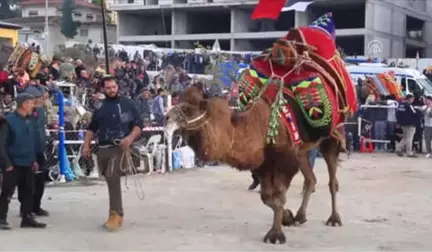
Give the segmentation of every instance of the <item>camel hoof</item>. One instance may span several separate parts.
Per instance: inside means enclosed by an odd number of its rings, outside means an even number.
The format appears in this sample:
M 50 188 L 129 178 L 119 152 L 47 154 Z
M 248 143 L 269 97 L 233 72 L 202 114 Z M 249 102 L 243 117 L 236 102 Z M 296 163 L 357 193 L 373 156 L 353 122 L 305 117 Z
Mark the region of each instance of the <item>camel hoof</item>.
M 306 222 L 307 221 L 306 216 L 304 213 L 297 213 L 294 219 L 294 222 L 296 226 L 300 225 Z
M 283 244 L 286 242 L 286 238 L 283 232 L 282 231 L 278 231 L 272 228 L 268 232 L 265 236 L 263 240 L 266 244 L 269 240 L 271 244 L 276 244 L 276 243 L 278 240 L 279 244 Z
M 285 209 L 283 213 L 282 225 L 285 226 L 291 226 L 295 224 L 295 220 L 293 214 L 289 209 Z
M 342 223 L 339 213 L 332 213 L 330 217 L 328 219 L 326 223 L 327 226 L 334 226 L 339 225 L 337 226 L 342 226 Z

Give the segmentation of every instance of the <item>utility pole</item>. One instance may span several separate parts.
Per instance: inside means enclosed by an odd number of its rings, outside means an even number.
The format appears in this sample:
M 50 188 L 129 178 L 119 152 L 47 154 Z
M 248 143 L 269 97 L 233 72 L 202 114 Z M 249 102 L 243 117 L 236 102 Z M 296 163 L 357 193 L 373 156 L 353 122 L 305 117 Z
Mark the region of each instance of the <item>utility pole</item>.
M 108 49 L 107 32 L 106 19 L 106 15 L 105 0 L 101 0 L 101 8 L 102 16 L 103 34 L 104 45 L 105 61 L 105 69 L 107 74 L 109 74 L 110 70 L 109 60 Z

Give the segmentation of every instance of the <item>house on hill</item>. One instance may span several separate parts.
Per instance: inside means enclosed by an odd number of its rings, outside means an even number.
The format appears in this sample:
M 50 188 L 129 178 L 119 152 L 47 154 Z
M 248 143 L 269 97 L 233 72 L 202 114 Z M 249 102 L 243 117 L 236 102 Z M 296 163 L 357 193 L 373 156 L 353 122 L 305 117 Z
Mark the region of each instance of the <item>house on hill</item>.
M 60 25 L 62 12 L 59 10 L 62 4 L 62 0 L 48 0 L 48 9 L 45 8 L 45 0 L 23 0 L 19 3 L 21 11 L 21 17 L 4 20 L 11 23 L 18 24 L 23 27 L 19 35 L 19 41 L 23 42 L 39 44 L 48 54 L 52 54 L 57 49 L 59 45 L 64 45 L 67 40 L 62 34 Z M 101 7 L 85 0 L 75 0 L 76 9 L 74 10 L 73 19 L 82 23 L 78 30 L 78 34 L 71 40 L 79 43 L 86 44 L 91 40 L 94 43 L 103 43 L 103 33 Z M 109 43 L 116 43 L 116 26 L 111 22 L 107 22 L 107 37 Z M 47 13 L 48 19 L 48 36 L 44 33 L 45 29 L 45 17 Z M 48 43 L 45 42 L 47 38 Z

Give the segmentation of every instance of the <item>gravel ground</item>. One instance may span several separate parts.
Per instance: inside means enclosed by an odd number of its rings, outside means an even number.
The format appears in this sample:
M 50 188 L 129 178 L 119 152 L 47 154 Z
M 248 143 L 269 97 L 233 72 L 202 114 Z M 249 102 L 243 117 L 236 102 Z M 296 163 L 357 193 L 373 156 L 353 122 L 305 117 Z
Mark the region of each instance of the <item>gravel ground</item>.
M 165 175 L 139 176 L 146 195 L 144 200 L 139 200 L 133 182 L 133 178 L 129 178 L 129 189 L 124 188 L 125 220 L 123 229 L 115 233 L 108 233 L 100 227 L 107 215 L 107 191 L 103 183 L 90 186 L 53 187 L 47 189 L 44 206 L 52 215 L 42 220 L 50 225 L 46 230 L 19 230 L 18 205 L 15 200 L 11 206 L 10 221 L 15 230 L 2 232 L 0 236 L 0 250 L 92 250 L 97 251 L 120 250 L 187 250 L 191 251 L 204 250 L 252 250 L 256 251 L 285 250 L 430 250 L 432 246 L 431 212 L 432 196 L 429 190 L 432 180 L 432 168 L 429 161 L 423 158 L 410 159 L 388 154 L 354 154 L 348 160 L 344 160 L 338 173 L 340 184 L 339 207 L 344 227 L 325 227 L 324 222 L 330 214 L 330 198 L 327 185 L 328 178 L 324 160 L 318 159 L 316 166 L 318 184 L 309 206 L 308 221 L 300 227 L 290 227 L 284 228 L 288 243 L 281 245 L 264 244 L 260 241 L 269 228 L 272 220 L 271 210 L 262 204 L 258 193 L 245 190 L 251 181 L 249 173 L 236 171 L 224 166 L 188 170 Z M 287 207 L 294 211 L 298 208 L 301 198 L 300 194 L 302 182 L 301 176 L 297 175 L 288 194 Z

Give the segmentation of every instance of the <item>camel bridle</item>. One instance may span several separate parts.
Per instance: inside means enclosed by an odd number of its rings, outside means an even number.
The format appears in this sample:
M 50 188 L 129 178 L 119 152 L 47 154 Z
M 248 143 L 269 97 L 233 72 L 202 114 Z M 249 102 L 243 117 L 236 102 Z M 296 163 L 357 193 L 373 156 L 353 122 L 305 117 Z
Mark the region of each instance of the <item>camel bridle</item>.
M 211 117 L 207 117 L 208 112 L 207 110 L 203 112 L 197 116 L 190 119 L 188 119 L 188 118 L 181 108 L 182 104 L 173 107 L 172 109 L 174 113 L 176 113 L 179 118 L 179 123 L 181 128 L 187 131 L 192 131 L 197 130 L 201 128 L 205 125 L 206 125 L 210 118 Z

